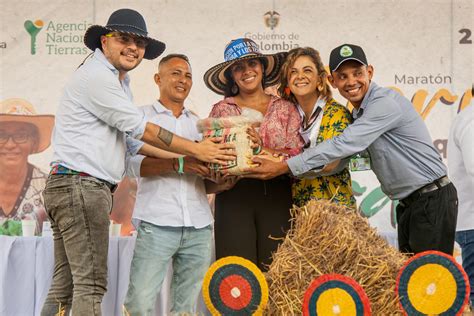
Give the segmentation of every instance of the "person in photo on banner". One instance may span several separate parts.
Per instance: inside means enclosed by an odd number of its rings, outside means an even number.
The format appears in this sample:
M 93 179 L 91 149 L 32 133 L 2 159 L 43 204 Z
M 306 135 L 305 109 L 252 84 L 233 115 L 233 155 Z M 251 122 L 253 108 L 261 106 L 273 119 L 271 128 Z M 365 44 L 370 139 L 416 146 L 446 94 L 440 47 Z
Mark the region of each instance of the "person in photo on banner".
M 368 64 L 363 49 L 356 45 L 344 44 L 332 50 L 329 63 L 331 74 L 329 79 L 333 87 L 354 106 L 353 115 L 354 121 L 340 135 L 324 141 L 315 147 L 306 149 L 303 153 L 282 162 L 275 162 L 254 157 L 253 161 L 261 165 L 255 168 L 247 168 L 248 177 L 266 179 L 288 173 L 299 176 L 311 170 L 319 170 L 332 161 L 349 157 L 367 149 L 370 155 L 372 169 L 381 184 L 381 189 L 391 200 L 400 200 L 397 208 L 398 234 L 399 247 L 402 252 L 417 253 L 427 250 L 438 250 L 450 255 L 453 254 L 458 202 L 456 189 L 447 176 L 447 170 L 438 152 L 434 146 L 426 125 L 409 100 L 389 88 L 379 87 L 372 79 L 374 72 L 373 66 Z
M 275 96 L 265 94 L 264 88 L 277 83 L 278 75 L 286 53 L 278 53 L 270 55 L 263 55 L 254 41 L 246 38 L 240 38 L 230 42 L 226 47 L 224 53 L 224 62 L 209 69 L 203 77 L 208 88 L 220 95 L 224 95 L 224 99 L 213 105 L 209 117 L 215 118 L 241 115 L 243 108 L 248 108 L 259 111 L 265 116 L 258 130 L 249 129 L 249 137 L 258 144 L 257 151 L 262 150 L 275 154 L 282 153 L 291 156 L 299 153 L 304 144 L 298 132 L 302 121 L 294 104 Z M 215 223 L 216 259 L 228 256 L 240 256 L 251 261 L 264 271 L 271 262 L 271 255 L 280 242 L 274 238 L 282 237 L 289 228 L 290 212 L 292 205 L 291 182 L 289 177 L 285 175 L 271 180 L 240 179 L 236 182 L 235 177 L 226 177 L 236 185 L 215 195 Z
M 168 264 L 172 262 L 173 272 L 171 287 L 171 314 L 196 313 L 195 307 L 204 276 L 211 262 L 212 225 L 213 219 L 207 198 L 204 178 L 210 177 L 210 173 L 206 164 L 190 156 L 181 156 L 160 158 L 146 157 L 142 155 L 132 155 L 145 143 L 128 137 L 127 142 L 130 153 L 127 157 L 128 176 L 137 178 L 138 189 L 132 220 L 138 231 L 131 267 L 129 287 L 124 306 L 124 315 L 153 315 L 156 299 L 168 270 Z M 184 138 L 194 141 L 201 141 L 202 135 L 198 132 L 196 124 L 199 118 L 183 105 L 193 85 L 192 73 L 188 58 L 181 54 L 170 54 L 160 60 L 157 73 L 153 76 L 160 92 L 160 98 L 152 104 L 140 108 L 146 119 Z
M 327 139 L 340 135 L 347 126 L 352 123 L 352 118 L 350 113 L 346 108 L 333 99 L 331 89 L 327 80 L 327 73 L 318 51 L 310 47 L 300 48 L 290 50 L 281 70 L 279 93 L 286 100 L 295 103 L 302 118 L 302 124 L 300 128 L 300 133 L 305 143 L 304 148 L 312 148 Z M 353 194 L 350 174 L 347 161 L 337 160 L 327 165 L 325 170 L 319 173 L 308 172 L 299 177 L 293 185 L 293 200 L 296 205 L 302 206 L 312 199 L 324 199 L 333 201 L 334 203 L 356 208 L 356 201 Z
M 6 226 L 12 227 L 12 222 L 17 222 L 16 226 L 21 227 L 20 221 L 24 219 L 36 220 L 35 234 L 40 234 L 43 222 L 47 217 L 44 206 L 43 198 L 41 194 L 45 186 L 47 175 L 37 167 L 28 162 L 28 155 L 40 153 L 47 149 L 50 145 L 51 134 L 54 126 L 54 115 L 37 115 L 32 104 L 23 99 L 14 98 L 1 101 L 0 108 L 0 229 L 6 229 L 5 233 L 14 234 Z
M 460 246 L 462 251 L 462 265 L 469 278 L 470 286 L 470 302 L 471 308 L 474 307 L 474 107 L 471 100 L 471 104 L 459 113 L 452 123 L 448 140 L 448 165 L 449 175 L 458 190 L 459 200 L 459 211 L 456 232 L 456 240 Z
M 176 136 L 164 128 L 146 121 L 145 117 L 133 103 L 128 73 L 139 65 L 143 58 L 153 60 L 165 50 L 165 44 L 148 36 L 145 20 L 141 14 L 132 9 L 119 9 L 111 14 L 106 26 L 93 25 L 88 28 L 84 36 L 85 45 L 93 51 L 92 58 L 86 60 L 75 72 L 65 87 L 57 112 L 52 141 L 54 150 L 50 173 L 43 194 L 47 213 L 50 219 L 53 232 L 55 266 L 52 283 L 42 309 L 42 316 L 56 315 L 59 311 L 67 313 L 72 309 L 72 315 L 100 315 L 102 298 L 107 289 L 107 264 L 109 233 L 109 216 L 112 206 L 112 194 L 125 173 L 126 136 L 142 140 L 152 146 L 142 148 L 141 152 L 146 154 L 154 146 L 182 154 L 194 156 L 205 161 L 220 163 L 235 159 L 232 147 L 227 144 L 215 144 L 221 139 L 211 139 L 198 143 Z

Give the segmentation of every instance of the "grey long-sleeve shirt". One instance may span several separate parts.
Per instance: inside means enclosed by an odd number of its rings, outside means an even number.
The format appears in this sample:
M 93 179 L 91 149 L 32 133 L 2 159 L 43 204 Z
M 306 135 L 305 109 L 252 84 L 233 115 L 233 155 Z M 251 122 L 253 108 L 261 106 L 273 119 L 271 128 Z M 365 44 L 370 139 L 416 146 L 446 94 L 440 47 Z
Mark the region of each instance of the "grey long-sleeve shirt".
M 286 161 L 293 175 L 297 176 L 310 170 L 318 168 L 334 160 L 347 157 L 367 149 L 370 155 L 372 169 L 380 182 L 382 191 L 392 199 L 402 199 L 423 186 L 445 175 L 447 171 L 438 152 L 434 147 L 426 125 L 409 100 L 391 89 L 380 87 L 372 82 L 366 95 L 359 109 L 354 109 L 353 114 L 355 122 L 345 129 L 341 135 L 325 141 L 317 146 L 306 150 L 301 154 Z

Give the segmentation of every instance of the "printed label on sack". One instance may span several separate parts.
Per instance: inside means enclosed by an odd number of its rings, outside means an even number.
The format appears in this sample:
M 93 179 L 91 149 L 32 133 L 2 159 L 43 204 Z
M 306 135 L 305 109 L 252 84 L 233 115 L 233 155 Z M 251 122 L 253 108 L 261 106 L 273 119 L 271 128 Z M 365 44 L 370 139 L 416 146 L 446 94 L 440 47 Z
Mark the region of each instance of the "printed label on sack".
M 213 137 L 223 137 L 223 143 L 228 143 L 235 142 L 237 139 L 237 133 L 233 132 L 231 132 L 231 128 L 225 128 L 221 129 L 218 129 L 208 130 L 204 133 L 204 137 L 206 138 Z M 228 161 L 227 160 L 226 165 L 222 165 L 217 163 L 209 163 L 209 168 L 213 170 L 223 170 L 232 168 L 237 166 L 237 158 L 236 160 Z

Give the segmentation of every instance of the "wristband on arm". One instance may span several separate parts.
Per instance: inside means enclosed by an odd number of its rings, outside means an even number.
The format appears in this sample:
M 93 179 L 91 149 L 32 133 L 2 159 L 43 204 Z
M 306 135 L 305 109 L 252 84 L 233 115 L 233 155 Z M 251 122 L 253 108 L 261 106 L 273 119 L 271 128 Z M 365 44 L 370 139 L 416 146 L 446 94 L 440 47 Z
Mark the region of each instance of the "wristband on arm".
M 183 175 L 184 173 L 184 157 L 179 157 L 178 159 L 177 157 L 178 163 L 178 168 L 177 172 L 179 175 Z
M 253 149 L 253 155 L 257 155 L 261 153 L 262 149 L 262 147 L 259 143 L 258 147 Z

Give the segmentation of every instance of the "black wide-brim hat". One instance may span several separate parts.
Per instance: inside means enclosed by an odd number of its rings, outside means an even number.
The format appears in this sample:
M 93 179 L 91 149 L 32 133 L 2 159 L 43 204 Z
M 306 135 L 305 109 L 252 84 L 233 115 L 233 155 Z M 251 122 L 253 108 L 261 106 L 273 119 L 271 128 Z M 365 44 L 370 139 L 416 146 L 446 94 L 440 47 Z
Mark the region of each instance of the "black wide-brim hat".
M 127 33 L 131 35 L 138 36 L 147 39 L 149 42 L 145 50 L 144 58 L 151 60 L 156 58 L 162 54 L 166 46 L 163 42 L 159 41 L 148 36 L 146 24 L 142 15 L 136 11 L 131 9 L 119 9 L 111 14 L 106 26 L 93 25 L 88 28 L 84 36 L 84 42 L 87 47 L 93 51 L 97 48 L 101 49 L 101 42 L 100 37 L 111 32 Z
M 206 86 L 217 94 L 224 95 L 227 79 L 225 75 L 226 70 L 234 63 L 242 60 L 258 58 L 264 61 L 265 67 L 265 82 L 262 84 L 266 87 L 276 84 L 279 78 L 279 72 L 287 56 L 287 52 L 281 52 L 273 54 L 262 54 L 259 49 L 257 44 L 253 40 L 246 38 L 240 38 L 232 41 L 226 46 L 224 53 L 224 62 L 214 66 L 206 71 L 203 78 Z

